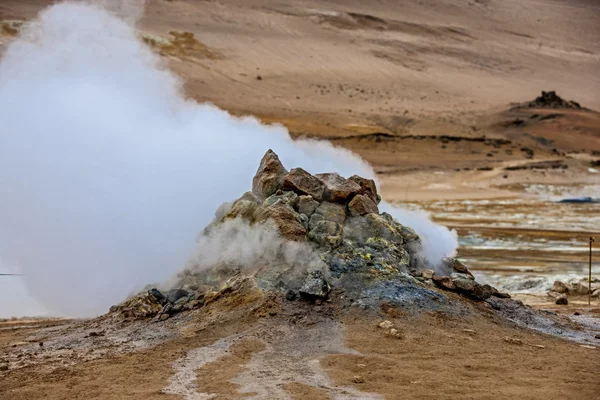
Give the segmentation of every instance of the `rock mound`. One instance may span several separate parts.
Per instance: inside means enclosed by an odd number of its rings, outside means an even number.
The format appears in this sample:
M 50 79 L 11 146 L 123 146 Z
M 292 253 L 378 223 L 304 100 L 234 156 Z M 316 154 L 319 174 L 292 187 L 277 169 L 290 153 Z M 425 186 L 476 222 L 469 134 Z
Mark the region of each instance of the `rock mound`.
M 252 181 L 252 190 L 231 203 L 220 207 L 213 222 L 203 231 L 203 235 L 210 235 L 229 223 L 238 223 L 248 227 L 278 231 L 277 237 L 286 245 L 300 246 L 312 255 L 305 260 L 291 260 L 271 249 L 274 254 L 260 259 L 260 264 L 250 272 L 247 267 L 235 262 L 224 262 L 207 269 L 190 266 L 181 273 L 175 288 L 163 294 L 155 288 L 111 309 L 130 318 L 152 318 L 165 319 L 180 312 L 202 306 L 217 293 L 227 292 L 227 288 L 236 277 L 252 274 L 256 287 L 262 290 L 280 292 L 288 299 L 304 299 L 310 301 L 322 301 L 327 299 L 334 290 L 344 294 L 343 298 L 350 303 L 377 309 L 383 302 L 411 307 L 415 311 L 449 309 L 449 300 L 444 293 L 450 291 L 480 302 L 491 297 L 508 297 L 489 285 L 479 285 L 469 271 L 458 259 L 446 258 L 435 272 L 424 268 L 433 267 L 420 256 L 421 241 L 416 231 L 396 221 L 389 213 L 379 213 L 378 204 L 381 200 L 374 181 L 356 175 L 346 178 L 336 173 L 311 174 L 302 168 L 286 169 L 272 150 L 267 150 Z
M 557 95 L 555 91 L 542 91 L 540 96 L 538 96 L 535 100 L 517 105 L 515 109 L 532 108 L 562 109 L 575 109 L 588 110 L 581 106 L 578 102 L 566 100 Z

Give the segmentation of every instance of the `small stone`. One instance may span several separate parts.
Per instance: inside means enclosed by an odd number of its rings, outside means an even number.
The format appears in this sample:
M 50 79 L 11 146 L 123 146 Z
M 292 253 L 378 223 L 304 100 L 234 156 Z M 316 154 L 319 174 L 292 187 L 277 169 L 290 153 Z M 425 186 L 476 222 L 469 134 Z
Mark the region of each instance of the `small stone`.
M 365 381 L 363 377 L 359 375 L 353 377 L 353 382 L 359 384 L 364 383 Z
M 296 299 L 297 295 L 295 291 L 291 289 L 289 289 L 286 293 L 285 297 L 287 301 L 292 301 Z
M 393 328 L 389 330 L 389 335 L 396 338 L 402 338 L 402 335 L 397 329 Z
M 8 371 L 9 369 L 9 368 L 8 364 L 3 364 L 1 365 L 0 366 L 0 371 Z
M 432 270 L 430 269 L 426 269 L 421 272 L 421 276 L 426 279 L 433 279 L 433 277 L 435 274 L 436 273 Z
M 456 290 L 456 285 L 455 287 L 454 283 L 449 276 L 442 276 L 434 275 L 432 278 L 433 282 L 439 287 L 443 289 L 452 291 Z
M 573 291 L 573 288 L 569 285 L 561 281 L 555 281 L 551 290 L 557 293 L 564 293 L 568 294 Z
M 562 294 L 558 296 L 555 301 L 555 304 L 560 305 L 568 305 L 568 300 L 566 295 L 564 294 Z
M 378 214 L 379 212 L 377 205 L 371 198 L 366 195 L 360 194 L 355 196 L 348 204 L 348 209 L 351 216 L 360 216 L 365 215 L 371 213 Z
M 383 321 L 378 324 L 379 328 L 386 329 L 390 329 L 394 327 L 394 325 L 391 321 L 387 320 Z
M 517 338 L 511 337 L 505 337 L 504 340 L 509 343 L 512 344 L 518 345 L 522 345 L 523 344 L 522 340 Z
M 475 334 L 476 332 L 475 330 L 471 329 L 463 329 L 462 331 L 465 333 L 471 334 Z
M 299 292 L 302 296 L 314 299 L 323 299 L 327 297 L 331 289 L 330 285 L 325 279 L 322 272 L 318 270 L 308 273 L 306 278 L 302 286 L 299 290 Z
M 595 337 L 595 339 L 600 339 L 600 334 L 596 334 Z
M 300 195 L 310 195 L 317 201 L 322 201 L 325 188 L 324 183 L 320 180 L 301 168 L 294 168 L 283 178 L 283 188 L 286 190 L 291 190 Z
M 309 195 L 302 195 L 298 197 L 297 207 L 298 213 L 304 214 L 308 217 L 311 217 L 320 203 L 315 200 Z
M 325 184 L 324 199 L 332 202 L 345 203 L 362 190 L 361 186 L 357 183 L 355 181 L 346 179 L 336 173 L 325 173 L 314 175 Z
M 533 346 L 540 349 L 544 349 L 546 347 L 542 345 L 535 345 Z

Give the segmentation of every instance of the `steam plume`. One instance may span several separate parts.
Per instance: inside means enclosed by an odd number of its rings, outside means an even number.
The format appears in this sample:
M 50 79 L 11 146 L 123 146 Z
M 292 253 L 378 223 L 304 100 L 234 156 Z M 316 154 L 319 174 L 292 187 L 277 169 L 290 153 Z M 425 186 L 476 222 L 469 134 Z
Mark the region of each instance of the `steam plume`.
M 274 149 L 288 168 L 300 166 L 313 173 L 331 171 L 374 178 L 373 170 L 359 157 L 324 142 L 292 141 L 284 127 L 263 125 L 253 118 L 236 118 L 210 104 L 198 104 L 182 97 L 181 83 L 137 37 L 134 27 L 111 10 L 80 3 L 65 3 L 49 7 L 7 48 L 0 65 L 0 119 L 3 124 L 0 134 L 0 255 L 9 265 L 17 265 L 24 274 L 28 289 L 53 315 L 86 316 L 98 314 L 146 283 L 165 280 L 179 270 L 192 252 L 197 232 L 210 222 L 216 207 L 248 190 L 259 160 L 268 148 Z M 433 261 L 457 248 L 454 234 L 423 217 L 389 208 L 390 212 L 426 238 L 424 251 Z M 0 311 L 19 313 L 18 303 L 0 297 Z

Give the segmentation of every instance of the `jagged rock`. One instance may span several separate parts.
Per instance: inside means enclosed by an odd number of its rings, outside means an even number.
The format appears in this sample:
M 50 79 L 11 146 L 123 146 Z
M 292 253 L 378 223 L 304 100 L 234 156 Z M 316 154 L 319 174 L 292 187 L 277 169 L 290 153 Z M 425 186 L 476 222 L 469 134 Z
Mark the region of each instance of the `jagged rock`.
M 446 290 L 455 291 L 456 287 L 454 283 L 449 276 L 442 276 L 434 275 L 432 278 L 433 282 L 439 287 Z
M 473 276 L 466 266 L 461 262 L 457 259 L 452 257 L 446 257 L 442 259 L 442 262 L 443 266 L 449 269 L 449 273 L 455 272 L 470 275 L 473 279 Z
M 496 290 L 489 285 L 481 285 L 475 281 L 471 279 L 453 279 L 452 282 L 453 282 L 457 292 L 461 293 L 480 301 L 485 300 L 492 296 Z
M 342 242 L 342 228 L 341 224 L 335 222 L 322 220 L 316 223 L 310 231 L 308 235 L 309 240 L 314 242 L 323 246 L 331 247 L 335 247 L 339 246 Z
M 520 107 L 533 108 L 572 109 L 580 109 L 582 108 L 580 104 L 574 101 L 568 101 L 563 99 L 557 95 L 555 91 L 542 91 L 541 95 L 537 97 L 534 101 L 527 103 L 522 104 Z
M 356 182 L 361 188 L 360 194 L 365 194 L 373 200 L 378 205 L 381 199 L 377 192 L 376 184 L 373 180 L 369 179 L 363 178 L 357 175 L 354 175 L 347 179 Z
M 287 239 L 297 241 L 302 241 L 306 240 L 306 235 L 307 231 L 302 222 L 300 215 L 288 204 L 282 202 L 278 202 L 268 207 L 261 206 L 257 211 L 255 215 L 258 222 L 263 221 L 272 220 L 277 227 L 280 234 Z
M 574 291 L 576 294 L 583 295 L 587 295 L 589 292 L 588 282 L 579 282 L 574 285 Z
M 313 199 L 312 196 L 306 195 L 302 195 L 298 197 L 297 207 L 297 211 L 302 214 L 304 214 L 308 217 L 311 217 L 320 203 Z
M 187 297 L 190 293 L 185 290 L 181 289 L 173 289 L 168 292 L 166 296 L 168 302 L 173 304 L 177 302 L 179 299 Z
M 269 197 L 282 187 L 284 178 L 288 173 L 281 163 L 277 155 L 270 148 L 262 158 L 258 169 L 253 179 L 252 188 L 252 192 L 259 198 L 263 199 Z
M 432 279 L 435 273 L 433 270 L 429 269 L 426 269 L 421 272 L 421 276 L 426 279 Z
M 473 276 L 469 274 L 459 273 L 454 272 L 450 274 L 450 278 L 453 280 L 459 279 L 463 279 L 474 280 L 474 278 Z
M 150 288 L 152 289 L 148 290 L 148 295 L 154 298 L 156 302 L 160 304 L 164 304 L 168 301 L 166 297 L 157 289 L 155 288 Z
M 560 305 L 568 305 L 568 299 L 566 294 L 561 294 L 556 298 L 555 303 L 555 304 Z
M 368 214 L 364 216 L 354 217 L 349 218 L 344 225 L 344 238 L 355 242 L 361 245 L 365 244 L 367 240 L 372 237 L 384 239 L 398 245 L 401 245 L 405 242 L 395 223 L 389 221 L 380 215 L 374 214 Z
M 123 318 L 130 319 L 142 319 L 152 317 L 159 313 L 164 304 L 166 304 L 166 298 L 164 299 L 165 303 L 160 303 L 155 296 L 156 292 L 161 293 L 157 290 L 151 294 L 147 293 L 135 296 L 118 305 L 113 306 L 110 308 L 110 312 L 120 314 Z
M 573 290 L 572 286 L 568 284 L 561 281 L 555 281 L 551 290 L 554 292 L 559 293 L 564 293 L 568 294 L 573 291 Z
M 296 193 L 289 191 L 283 191 L 279 190 L 274 194 L 270 196 L 263 202 L 263 206 L 270 206 L 274 204 L 279 201 L 283 203 L 288 204 L 295 208 L 298 202 L 298 196 Z
M 254 217 L 259 205 L 253 201 L 240 199 L 235 202 L 229 212 L 223 216 L 222 221 L 233 219 L 240 217 L 247 221 L 252 222 L 254 221 Z
M 400 229 L 400 232 L 405 242 L 409 244 L 415 242 L 420 242 L 420 238 L 418 235 L 412 228 L 402 225 Z
M 358 194 L 349 202 L 348 207 L 349 212 L 351 216 L 361 216 L 366 214 L 373 213 L 378 214 L 379 212 L 377 205 L 371 198 L 366 195 L 362 194 Z
M 325 187 L 324 183 L 320 180 L 301 168 L 293 168 L 288 174 L 284 176 L 283 183 L 283 188 L 286 190 L 291 190 L 300 195 L 309 195 L 318 201 L 322 201 Z
M 361 186 L 354 181 L 346 179 L 336 173 L 324 173 L 315 175 L 319 179 L 325 184 L 324 199 L 332 202 L 345 203 L 362 190 Z
M 322 272 L 318 270 L 309 272 L 302 286 L 299 290 L 299 292 L 302 296 L 313 299 L 323 299 L 327 297 L 331 289 L 330 285 L 325 279 Z
M 314 213 L 322 216 L 324 220 L 338 223 L 343 224 L 346 219 L 345 206 L 336 203 L 326 202 L 322 202 L 317 208 Z
M 246 192 L 238 199 L 241 200 L 245 200 L 253 202 L 258 204 L 261 201 L 250 191 Z

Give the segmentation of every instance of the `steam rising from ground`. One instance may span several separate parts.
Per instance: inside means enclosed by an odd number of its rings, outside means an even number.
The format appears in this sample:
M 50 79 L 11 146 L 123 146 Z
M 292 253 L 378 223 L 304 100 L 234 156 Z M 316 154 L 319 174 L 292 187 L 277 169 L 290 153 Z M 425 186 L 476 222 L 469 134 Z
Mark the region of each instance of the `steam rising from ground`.
M 164 281 L 179 270 L 194 248 L 196 233 L 211 221 L 218 206 L 250 189 L 252 177 L 264 152 L 272 147 L 287 168 L 301 166 L 312 173 L 336 171 L 345 176 L 356 174 L 374 178 L 373 170 L 357 156 L 324 142 L 292 141 L 284 127 L 262 125 L 253 118 L 236 118 L 209 104 L 198 104 L 183 98 L 180 82 L 140 40 L 131 24 L 99 6 L 67 3 L 48 7 L 7 49 L 0 65 L 0 203 L 0 255 L 8 265 L 17 265 L 24 274 L 27 288 L 51 313 L 72 316 L 87 316 L 105 312 L 108 307 L 149 282 Z M 413 227 L 425 240 L 425 251 L 432 261 L 456 250 L 455 234 L 430 222 L 426 217 L 382 206 L 401 222 Z M 20 314 L 19 305 L 0 297 L 1 313 Z

